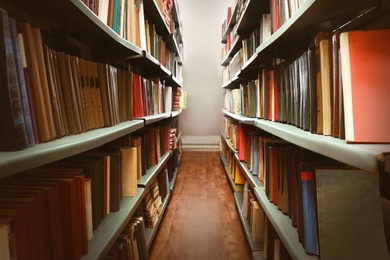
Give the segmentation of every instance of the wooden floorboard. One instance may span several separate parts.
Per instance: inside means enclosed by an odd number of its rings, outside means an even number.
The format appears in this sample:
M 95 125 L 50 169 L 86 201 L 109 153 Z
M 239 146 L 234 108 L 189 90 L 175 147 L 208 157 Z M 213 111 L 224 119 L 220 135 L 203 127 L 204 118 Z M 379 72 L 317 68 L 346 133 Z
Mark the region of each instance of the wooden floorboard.
M 197 259 L 238 259 L 242 260 L 251 259 L 251 254 L 235 205 L 233 194 L 220 161 L 218 152 L 183 152 L 178 174 L 176 185 L 169 204 L 150 250 L 150 259 L 182 259 L 186 260 Z

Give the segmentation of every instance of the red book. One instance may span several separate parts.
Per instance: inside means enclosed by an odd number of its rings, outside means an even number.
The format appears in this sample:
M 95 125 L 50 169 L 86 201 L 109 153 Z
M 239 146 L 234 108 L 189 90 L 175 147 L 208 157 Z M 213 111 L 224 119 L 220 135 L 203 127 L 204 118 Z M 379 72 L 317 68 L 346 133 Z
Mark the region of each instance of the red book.
M 345 122 L 345 138 L 347 142 L 364 143 L 390 143 L 390 138 L 388 114 L 390 110 L 390 89 L 388 85 L 390 81 L 390 74 L 388 70 L 390 66 L 390 29 L 383 30 L 355 31 L 340 33 L 340 46 L 342 73 L 342 79 L 344 100 Z
M 141 79 L 140 75 L 138 75 L 134 73 L 132 76 L 133 76 L 133 117 L 141 117 L 145 116 L 144 109 L 143 99 L 142 90 Z
M 238 135 L 239 141 L 238 156 L 240 161 L 245 161 L 245 148 L 246 144 L 245 137 L 245 129 L 244 125 L 240 124 L 238 126 Z

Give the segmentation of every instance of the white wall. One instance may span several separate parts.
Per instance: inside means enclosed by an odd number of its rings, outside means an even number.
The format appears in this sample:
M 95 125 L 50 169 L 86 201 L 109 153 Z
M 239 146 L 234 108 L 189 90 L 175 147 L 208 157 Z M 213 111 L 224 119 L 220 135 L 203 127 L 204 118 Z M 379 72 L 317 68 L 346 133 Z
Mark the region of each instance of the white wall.
M 231 1 L 223 0 L 178 0 L 179 10 L 183 28 L 183 57 L 184 61 L 183 72 L 183 90 L 188 92 L 187 107 L 180 116 L 180 126 L 182 134 L 183 149 L 196 149 L 200 150 L 213 149 L 219 149 L 219 134 L 221 129 L 222 115 L 221 111 L 222 105 L 222 99 L 221 48 L 221 24 L 226 16 L 227 8 Z

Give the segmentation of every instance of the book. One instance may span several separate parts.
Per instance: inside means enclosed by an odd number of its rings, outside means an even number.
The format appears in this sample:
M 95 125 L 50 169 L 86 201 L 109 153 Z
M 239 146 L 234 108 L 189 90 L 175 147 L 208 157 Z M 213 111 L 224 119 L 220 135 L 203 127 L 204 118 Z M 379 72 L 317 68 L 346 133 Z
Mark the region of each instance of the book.
M 340 34 L 340 53 L 344 102 L 345 130 L 345 138 L 347 142 L 360 143 L 390 143 L 390 135 L 387 130 L 388 126 L 387 114 L 390 108 L 390 92 L 388 86 L 390 75 L 386 70 L 390 62 L 390 48 L 388 47 L 390 42 L 390 30 L 370 30 L 366 31 L 357 31 L 345 32 Z
M 137 193 L 137 183 L 138 161 L 137 157 L 138 153 L 136 147 L 122 147 L 121 150 L 122 172 L 122 196 L 135 196 Z
M 0 23 L 2 38 L 0 41 L 0 57 L 3 63 L 0 74 L 1 76 L 2 92 L 0 96 L 0 107 L 2 111 L 0 119 L 1 126 L 0 139 L 0 149 L 5 150 L 19 150 L 28 147 L 27 135 L 24 118 L 24 111 L 19 87 L 17 66 L 15 59 L 15 51 L 12 44 L 12 41 L 10 25 L 8 14 L 4 10 L 0 9 Z
M 11 244 L 13 240 L 12 237 L 13 235 L 11 229 L 12 228 L 11 224 L 11 219 L 7 218 L 0 218 L 0 259 L 9 260 L 14 259 L 15 257 L 15 253 L 13 250 L 12 246 L 15 246 Z
M 379 191 L 379 185 L 377 176 L 359 169 L 316 169 L 315 174 L 318 222 L 319 247 L 322 260 L 323 259 L 388 259 L 389 255 L 384 234 L 384 230 Z M 358 197 L 359 203 L 355 203 Z
M 15 59 L 15 63 L 18 76 L 18 80 L 20 93 L 20 97 L 23 109 L 23 113 L 26 135 L 27 141 L 27 145 L 30 146 L 36 143 L 35 129 L 33 123 L 33 114 L 32 116 L 33 110 L 29 107 L 31 107 L 30 101 L 31 97 L 29 95 L 28 88 L 26 80 L 24 67 L 25 63 L 24 46 L 20 46 L 21 41 L 19 40 L 19 36 L 17 30 L 17 23 L 15 18 L 9 18 L 10 27 L 11 31 L 11 36 Z
M 319 64 L 321 72 L 322 107 L 323 117 L 323 135 L 331 135 L 332 131 L 332 70 L 332 63 L 331 34 L 325 32 L 322 36 L 320 32 L 317 39 L 320 52 L 320 57 Z
M 309 130 L 312 134 L 317 132 L 317 82 L 316 61 L 316 57 L 315 48 L 314 44 L 312 44 L 308 47 L 307 52 L 307 57 L 308 75 L 308 79 L 309 101 L 310 105 L 309 112 Z

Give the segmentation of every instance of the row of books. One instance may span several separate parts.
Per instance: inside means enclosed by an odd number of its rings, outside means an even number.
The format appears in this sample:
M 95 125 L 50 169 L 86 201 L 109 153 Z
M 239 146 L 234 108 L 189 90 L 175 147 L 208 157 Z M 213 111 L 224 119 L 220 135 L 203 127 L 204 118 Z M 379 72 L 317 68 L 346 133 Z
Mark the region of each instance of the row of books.
M 115 145 L 120 146 L 126 146 L 137 147 L 137 154 L 135 155 L 137 159 L 138 165 L 136 169 L 138 179 L 145 175 L 147 170 L 152 167 L 156 165 L 161 159 L 163 155 L 170 151 L 169 145 L 170 139 L 170 126 L 166 124 L 165 125 L 150 127 L 146 127 L 136 132 L 116 140 Z
M 145 223 L 146 227 L 153 228 L 155 227 L 159 219 L 162 212 L 162 197 L 160 194 L 159 186 L 158 182 L 161 178 L 157 178 L 151 185 L 144 199 L 144 207 L 145 205 L 143 217 L 144 216 L 146 221 Z
M 262 14 L 259 25 L 253 30 L 250 35 L 242 39 L 242 48 L 235 54 L 231 60 L 228 65 L 223 68 L 223 84 L 228 83 L 241 69 L 244 65 L 253 55 L 255 53 L 258 46 L 271 36 L 271 33 L 269 25 L 270 21 L 270 14 Z M 231 47 L 230 38 L 230 34 L 228 37 L 227 43 L 222 46 L 222 59 L 226 59 L 226 54 L 227 56 Z
M 300 7 L 304 4 L 305 0 L 291 0 L 283 1 L 271 0 L 270 3 L 271 25 L 272 29 L 272 33 L 275 33 L 285 22 L 295 14 Z
M 273 227 L 267 216 L 255 196 L 248 182 L 246 182 L 243 194 L 242 208 L 240 209 L 243 215 L 247 220 L 250 228 L 251 236 L 254 242 L 258 242 L 263 244 L 263 252 L 264 258 L 269 259 L 279 259 L 288 260 L 292 259 Z
M 3 111 L 1 119 L 2 126 L 1 143 L 1 150 L 19 150 L 37 143 L 45 142 L 68 135 L 76 134 L 100 127 L 112 126 L 125 121 L 132 120 L 134 116 L 141 117 L 147 115 L 171 111 L 171 99 L 165 101 L 163 93 L 165 88 L 158 79 L 150 80 L 145 79 L 129 70 L 119 69 L 110 65 L 86 60 L 57 51 L 50 48 L 42 42 L 42 37 L 39 29 L 33 27 L 28 23 L 17 22 L 11 18 L 3 10 L 1 18 L 5 25 L 3 32 L 8 32 L 2 38 L 4 44 L 6 39 L 10 40 L 11 45 L 7 49 L 3 48 L 4 58 L 7 62 L 8 66 L 4 68 L 5 79 L 2 97 Z
M 356 182 L 356 193 L 363 192 L 364 188 L 360 189 L 360 185 L 366 185 L 371 189 L 377 189 L 377 179 L 364 171 L 309 151 L 267 134 L 252 126 L 240 124 L 237 127 L 236 145 L 238 150 L 237 156 L 243 167 L 247 167 L 251 174 L 258 177 L 268 200 L 278 208 L 281 213 L 289 216 L 292 226 L 296 227 L 299 240 L 308 254 L 318 254 L 325 252 L 326 242 L 331 241 L 328 232 L 333 232 L 347 223 L 344 219 L 337 219 L 338 211 L 335 207 L 349 208 L 353 202 L 353 198 L 339 197 L 332 191 L 326 191 L 324 184 L 334 178 L 339 180 L 332 184 L 332 188 L 342 190 L 347 183 Z M 374 224 L 363 217 L 358 220 L 365 223 L 366 228 L 372 229 Z M 326 221 L 330 214 L 334 214 L 337 221 L 327 226 Z M 326 203 L 336 203 L 330 200 L 338 200 L 337 206 L 324 209 Z M 352 210 L 347 213 L 351 217 L 356 213 Z M 328 230 L 324 232 L 324 225 Z
M 250 187 L 248 182 L 246 181 L 244 185 L 243 196 L 242 206 L 241 210 L 242 214 L 247 220 L 250 228 L 252 240 L 255 242 L 259 242 L 264 243 L 264 234 L 265 214 L 260 204 L 257 200 Z
M 104 1 L 83 1 L 103 22 L 124 39 L 130 42 L 148 52 L 159 61 L 165 67 L 173 71 L 173 65 L 176 61 L 176 55 L 173 50 L 169 50 L 161 36 L 157 34 L 154 24 L 149 21 L 145 18 L 145 13 L 143 0 L 130 0 L 126 1 L 114 0 L 108 0 Z M 164 9 L 163 16 L 165 18 L 170 16 L 170 9 L 168 10 Z M 164 1 L 163 7 L 171 6 L 172 2 L 170 1 Z
M 169 149 L 170 130 L 168 125 L 158 127 L 149 128 L 143 133 L 133 137 L 129 135 L 98 148 L 40 167 L 1 180 L 0 185 L 3 193 L 0 199 L 2 204 L 0 216 L 1 222 L 8 239 L 1 242 L 15 243 L 1 246 L 8 249 L 9 258 L 16 254 L 19 259 L 29 259 L 32 255 L 38 259 L 78 259 L 88 252 L 87 241 L 93 237 L 93 232 L 107 215 L 120 210 L 120 203 L 123 196 L 135 196 L 138 191 L 138 180 L 145 174 L 147 169 L 157 164 L 161 157 L 161 153 L 165 154 Z M 141 141 L 139 146 L 137 142 L 139 138 L 146 139 Z M 166 179 L 166 186 L 169 185 Z
M 242 50 L 243 48 L 242 56 L 241 67 L 249 60 L 256 51 L 257 47 L 258 47 L 271 36 L 271 32 L 269 24 L 270 24 L 270 15 L 269 13 L 261 14 L 261 18 L 259 24 L 253 31 L 249 36 L 249 37 L 242 40 Z
M 173 0 L 157 0 L 156 2 L 159 9 L 162 14 L 163 19 L 165 23 L 170 30 L 170 32 L 172 32 L 174 27 L 175 27 L 174 21 L 172 17 Z
M 229 177 L 234 185 L 234 190 L 237 191 L 243 191 L 245 182 L 245 179 L 244 174 L 237 161 L 234 154 L 229 148 L 223 140 L 221 138 L 220 146 L 221 144 L 221 154 L 225 161 L 226 162 L 225 167 L 226 167 L 231 171 L 227 173 L 231 175 Z
M 84 177 L 83 170 L 79 168 L 58 169 L 48 168 L 40 168 L 8 178 L 2 179 L 0 183 L 1 188 L 0 207 L 1 253 L 2 259 L 78 259 L 88 251 L 87 220 L 86 195 L 87 183 L 91 181 Z
M 273 68 L 264 68 L 259 71 L 257 80 L 239 85 L 241 89 L 225 90 L 224 107 L 231 112 L 250 117 L 255 117 L 294 125 L 312 133 L 326 135 L 344 139 L 348 142 L 379 143 L 385 143 L 390 141 L 390 136 L 386 131 L 387 121 L 383 119 L 389 106 L 388 100 L 390 93 L 385 86 L 388 79 L 387 74 L 380 71 L 384 64 L 390 63 L 390 52 L 385 48 L 375 48 L 371 46 L 383 46 L 390 43 L 388 30 L 373 30 L 339 33 L 321 33 L 317 35 L 313 44 L 296 59 L 290 62 L 275 59 Z M 368 110 L 363 112 L 358 106 L 362 103 L 370 104 Z M 364 57 L 371 57 L 369 63 L 359 60 Z M 378 55 L 382 56 L 382 60 L 374 59 Z M 371 71 L 365 74 L 361 71 Z
M 176 77 L 177 71 L 181 69 L 180 62 L 181 62 L 179 56 L 173 51 L 169 49 L 167 45 L 162 36 L 157 33 L 155 25 L 145 19 L 146 41 L 146 46 L 145 50 L 149 53 L 161 63 L 165 67 L 170 70 Z
M 146 40 L 145 37 L 145 31 L 142 32 L 142 29 L 145 24 L 144 13 L 144 8 L 142 0 L 130 0 L 126 1 L 112 0 L 99 1 L 95 0 L 91 1 L 81 0 L 85 5 L 91 9 L 100 19 L 104 23 L 123 38 L 128 41 L 139 47 L 145 46 L 144 44 Z
M 107 260 L 132 259 L 137 260 L 148 260 L 148 252 L 146 242 L 146 236 L 144 220 L 142 217 L 132 217 L 129 222 L 121 233 L 118 239 L 117 239 L 107 255 L 106 255 L 104 259 Z
M 231 168 L 232 173 L 231 177 L 235 185 L 235 192 L 243 193 L 242 207 L 238 209 L 248 223 L 251 238 L 254 242 L 263 243 L 263 254 L 269 259 L 292 259 L 282 243 L 279 237 L 261 206 L 254 195 L 252 189 L 246 179 L 239 165 L 240 163 L 236 158 L 235 153 L 229 148 L 224 139 L 221 142 L 221 151 L 223 158 L 228 162 L 228 168 Z

